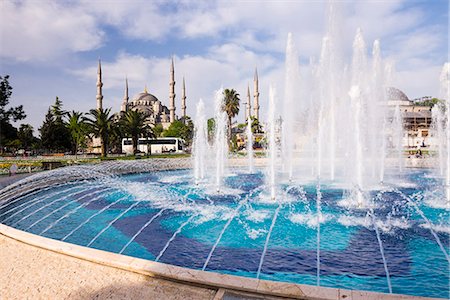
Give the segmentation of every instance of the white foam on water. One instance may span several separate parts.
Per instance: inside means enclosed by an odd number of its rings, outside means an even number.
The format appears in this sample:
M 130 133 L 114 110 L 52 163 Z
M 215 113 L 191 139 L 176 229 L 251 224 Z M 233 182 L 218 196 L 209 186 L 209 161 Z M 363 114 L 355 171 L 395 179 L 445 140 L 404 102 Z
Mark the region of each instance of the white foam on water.
M 349 209 L 360 210 L 366 210 L 371 208 L 373 209 L 377 207 L 374 203 L 373 201 L 369 201 L 368 197 L 364 192 L 362 196 L 363 200 L 361 204 L 359 201 L 357 196 L 353 194 L 343 198 L 337 202 L 338 205 Z
M 172 175 L 170 176 L 165 176 L 158 179 L 159 182 L 164 183 L 177 183 L 186 182 L 184 181 L 191 179 L 184 175 Z
M 249 210 L 245 213 L 247 214 L 246 219 L 253 222 L 258 223 L 260 223 L 267 219 L 271 218 L 272 214 L 271 211 L 267 210 Z
M 423 175 L 424 178 L 429 179 L 443 179 L 444 177 L 442 175 L 434 173 L 427 173 Z
M 116 187 L 131 195 L 138 201 L 145 201 L 150 202 L 156 205 L 161 205 L 166 206 L 178 202 L 181 196 L 174 193 L 173 192 L 155 184 L 148 183 L 134 182 L 129 182 L 125 183 L 117 182 Z
M 375 225 L 383 232 L 386 233 L 393 233 L 395 229 L 407 229 L 411 227 L 411 225 L 405 217 L 397 218 L 389 217 L 386 219 L 379 219 L 377 216 Z M 338 223 L 347 227 L 357 226 L 361 226 L 372 230 L 373 222 L 369 215 L 367 215 L 364 217 L 360 217 L 345 215 L 338 217 Z
M 432 229 L 436 232 L 447 233 L 445 234 L 450 234 L 450 225 L 434 224 L 433 226 L 432 224 Z M 427 223 L 423 223 L 423 224 L 418 225 L 423 228 L 430 229 L 430 227 Z
M 298 214 L 294 213 L 295 214 L 291 214 L 288 218 L 292 223 L 305 225 L 310 228 L 317 228 L 318 224 L 318 221 L 317 214 L 313 213 L 303 213 L 305 214 L 297 213 Z M 332 215 L 326 214 L 320 214 L 320 224 L 322 224 L 332 220 L 334 218 Z
M 403 217 L 399 218 L 389 218 L 389 217 L 385 220 L 383 220 L 377 219 L 376 224 L 376 226 L 380 229 L 385 233 L 392 233 L 394 229 L 407 229 L 411 227 L 411 226 L 407 219 Z
M 444 189 L 443 187 L 441 191 L 435 191 L 423 194 L 424 202 L 425 204 L 430 207 L 440 209 L 450 209 L 450 202 L 448 201 L 447 201 Z
M 223 221 L 227 220 L 233 216 L 233 210 L 230 208 L 225 206 L 209 205 L 189 205 L 180 208 L 184 210 L 191 210 L 199 215 L 197 217 L 194 221 L 195 224 L 201 224 L 213 220 L 217 221 L 218 220 L 223 220 Z
M 356 226 L 360 226 L 368 228 L 372 225 L 372 222 L 369 216 L 361 217 L 359 217 L 344 215 L 339 217 L 338 217 L 337 221 L 342 225 L 346 226 L 347 227 Z
M 213 196 L 223 195 L 223 196 L 227 195 L 236 196 L 241 194 L 245 192 L 239 189 L 235 189 L 224 186 L 221 186 L 219 190 L 218 191 L 215 185 L 207 185 L 204 190 L 206 195 Z
M 282 204 L 282 205 L 296 202 L 300 201 L 300 199 L 278 189 L 275 193 L 275 199 L 272 198 L 271 194 L 267 192 L 263 192 L 261 193 L 257 196 L 252 199 L 255 203 L 266 204 L 275 205 Z
M 253 240 L 254 240 L 262 236 L 266 235 L 268 231 L 264 229 L 249 229 L 251 230 L 246 230 L 246 233 L 249 238 Z
M 415 183 L 414 183 L 407 181 L 399 181 L 395 182 L 391 185 L 399 188 L 415 188 L 419 186 Z

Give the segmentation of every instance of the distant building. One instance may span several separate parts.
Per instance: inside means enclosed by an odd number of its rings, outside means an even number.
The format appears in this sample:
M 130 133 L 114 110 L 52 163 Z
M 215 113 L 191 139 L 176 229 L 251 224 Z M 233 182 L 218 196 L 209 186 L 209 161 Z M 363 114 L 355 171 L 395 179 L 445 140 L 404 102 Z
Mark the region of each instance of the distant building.
M 129 101 L 128 92 L 128 81 L 126 78 L 125 92 L 120 113 L 123 114 L 129 110 L 137 110 L 146 113 L 149 117 L 149 125 L 153 127 L 158 124 L 162 125 L 164 129 L 167 129 L 174 121 L 178 119 L 177 115 L 175 113 L 176 108 L 175 105 L 175 81 L 174 62 L 172 57 L 170 70 L 169 91 L 169 107 L 163 105 L 157 97 L 149 93 L 146 87 L 145 87 L 144 91 L 134 96 L 131 101 Z M 182 111 L 182 119 L 186 118 L 186 94 L 185 81 L 183 77 L 181 105 Z
M 128 79 L 125 79 L 125 86 L 124 97 L 121 105 L 120 112 L 116 114 L 117 118 L 124 114 L 130 110 L 135 110 L 143 112 L 148 115 L 148 123 L 152 128 L 160 123 L 165 130 L 179 117 L 176 115 L 175 98 L 175 79 L 174 62 L 172 57 L 170 68 L 169 89 L 169 106 L 164 106 L 156 96 L 149 93 L 146 87 L 143 92 L 137 94 L 129 101 Z M 97 78 L 97 96 L 96 94 L 97 109 L 103 108 L 103 101 L 102 86 L 103 88 L 101 63 L 99 59 L 98 65 Z M 186 92 L 185 81 L 183 77 L 181 105 L 182 113 L 182 119 L 186 119 Z M 88 152 L 95 153 L 100 153 L 100 138 L 92 138 L 92 142 L 88 147 Z
M 167 129 L 170 125 L 172 123 L 170 117 L 170 110 L 166 106 L 162 104 L 160 100 L 153 95 L 149 93 L 145 87 L 144 91 L 134 96 L 133 99 L 125 104 L 122 104 L 121 112 L 119 113 L 123 114 L 127 111 L 132 110 L 136 110 L 144 113 L 148 115 L 148 122 L 152 127 L 158 124 L 162 125 L 164 129 Z
M 405 93 L 394 87 L 391 87 L 387 89 L 388 104 L 390 115 L 392 117 L 396 106 L 399 106 L 403 118 L 404 130 L 403 146 L 407 149 L 416 149 L 420 147 L 429 147 L 433 142 L 430 135 L 430 128 L 432 120 L 431 106 L 424 106 L 416 105 L 415 101 L 410 100 Z

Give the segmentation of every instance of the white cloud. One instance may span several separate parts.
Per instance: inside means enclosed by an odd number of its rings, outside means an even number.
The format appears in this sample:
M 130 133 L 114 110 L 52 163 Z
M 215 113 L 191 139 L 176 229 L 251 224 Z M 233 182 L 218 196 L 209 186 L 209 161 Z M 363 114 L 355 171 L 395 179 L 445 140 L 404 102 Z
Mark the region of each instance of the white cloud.
M 112 26 L 118 31 L 127 37 L 135 39 L 148 40 L 159 40 L 164 38 L 173 28 L 173 26 L 170 14 L 165 14 L 160 11 L 160 6 L 165 2 L 157 1 L 97 1 L 81 0 L 79 6 L 91 15 L 97 19 L 100 24 Z
M 277 65 L 275 59 L 268 55 L 259 55 L 243 47 L 232 44 L 227 44 L 220 46 L 212 47 L 206 56 L 191 56 L 175 57 L 176 91 L 176 101 L 180 102 L 182 77 L 185 76 L 188 101 L 188 114 L 195 115 L 195 106 L 200 98 L 207 103 L 212 103 L 214 91 L 221 87 L 236 89 L 244 102 L 246 96 L 248 82 L 253 89 L 253 76 L 256 65 L 261 75 L 261 89 L 268 90 L 268 84 L 265 84 L 268 73 L 271 78 L 275 64 L 279 73 L 283 73 L 284 65 Z M 163 103 L 168 104 L 170 58 L 146 57 L 139 55 L 133 55 L 122 52 L 112 61 L 102 61 L 102 67 L 105 101 L 105 106 L 112 107 L 116 112 L 119 108 L 122 100 L 125 75 L 129 81 L 130 97 L 142 91 L 146 84 L 149 92 L 158 97 Z M 90 82 L 92 86 L 96 82 L 97 66 L 94 62 L 91 67 L 67 72 L 76 76 L 85 82 Z M 208 113 L 212 114 L 212 104 Z M 181 106 L 178 102 L 177 107 Z
M 21 61 L 28 61 L 35 60 L 40 61 L 53 60 L 63 53 L 94 50 L 101 45 L 104 33 L 97 28 L 95 18 L 76 6 L 65 7 L 54 1 L 26 1 L 22 2 L 2 1 L 1 6 L 0 30 L 1 36 L 1 49 L 0 56 L 7 58 L 12 58 Z
M 175 58 L 177 99 L 180 95 L 182 75 L 186 77 L 189 115 L 195 114 L 194 104 L 202 97 L 206 102 L 211 101 L 215 90 L 221 86 L 235 88 L 245 100 L 247 83 L 252 84 L 254 68 L 258 67 L 260 76 L 261 106 L 266 107 L 269 83 L 273 83 L 278 87 L 279 97 L 283 92 L 284 66 L 284 51 L 288 32 L 292 32 L 301 58 L 303 73 L 310 57 L 315 56 L 317 62 L 326 25 L 327 8 L 326 1 L 155 1 L 95 1 L 83 0 L 64 3 L 44 0 L 43 1 L 1 2 L 1 40 L 0 57 L 26 61 L 42 61 L 57 60 L 62 55 L 98 49 L 102 57 L 114 57 L 103 62 L 104 86 L 105 101 L 109 101 L 114 110 L 118 110 L 123 96 L 124 77 L 128 75 L 131 95 L 140 92 L 147 83 L 149 90 L 167 104 L 170 50 L 178 54 Z M 424 23 L 427 12 L 418 9 L 416 5 L 405 0 L 375 1 L 334 1 L 339 11 L 337 25 L 332 27 L 337 33 L 346 63 L 350 62 L 352 41 L 357 27 L 362 27 L 369 52 L 373 41 L 380 38 L 384 56 L 396 61 L 398 71 L 398 86 L 411 97 L 435 93 L 440 66 L 447 57 L 442 45 L 448 38 L 443 29 L 448 25 Z M 80 85 L 89 86 L 93 107 L 95 103 L 96 62 L 92 62 L 92 67 L 82 68 L 87 62 L 82 56 L 72 55 L 72 61 L 63 64 L 70 74 L 82 79 Z M 151 56 L 153 49 L 144 47 L 148 41 L 157 42 L 162 48 L 166 47 L 168 53 Z M 179 45 L 184 42 L 194 47 L 182 49 Z M 138 50 L 133 48 L 135 40 L 140 41 Z M 77 61 L 77 67 L 72 66 L 73 61 Z M 84 108 L 92 104 L 87 101 Z
M 429 28 L 427 29 L 420 29 L 409 32 L 411 33 L 398 35 L 389 47 L 389 51 L 391 55 L 402 67 L 417 68 L 431 63 L 434 64 L 438 63 L 439 64 L 443 62 L 441 61 L 436 62 L 433 57 L 442 45 L 445 38 L 445 34 L 437 29 L 439 28 Z M 420 64 L 419 65 L 419 61 L 424 63 Z M 441 58 L 445 60 L 445 57 Z

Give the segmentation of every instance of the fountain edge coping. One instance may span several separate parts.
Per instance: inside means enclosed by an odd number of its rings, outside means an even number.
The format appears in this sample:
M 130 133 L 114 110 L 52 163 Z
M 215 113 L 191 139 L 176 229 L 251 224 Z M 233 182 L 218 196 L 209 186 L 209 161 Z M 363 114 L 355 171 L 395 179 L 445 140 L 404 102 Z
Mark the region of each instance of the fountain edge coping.
M 227 290 L 253 293 L 262 295 L 277 296 L 301 299 L 372 299 L 376 300 L 399 299 L 438 299 L 416 296 L 393 294 L 387 294 L 374 292 L 333 288 L 264 280 L 190 269 L 109 252 L 77 245 L 55 240 L 19 230 L 0 223 L 0 234 L 26 244 L 72 257 L 149 276 L 195 285 L 199 285 Z

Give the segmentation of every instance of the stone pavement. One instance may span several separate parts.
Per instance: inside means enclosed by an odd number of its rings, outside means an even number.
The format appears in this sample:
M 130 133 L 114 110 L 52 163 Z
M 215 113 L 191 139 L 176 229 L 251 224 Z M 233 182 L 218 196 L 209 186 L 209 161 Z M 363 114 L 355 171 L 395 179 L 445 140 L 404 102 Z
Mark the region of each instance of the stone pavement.
M 0 298 L 5 300 L 14 299 L 128 299 L 213 299 L 218 290 L 189 285 L 152 277 L 72 257 L 25 244 L 0 234 L 0 249 L 1 254 L 0 265 Z

